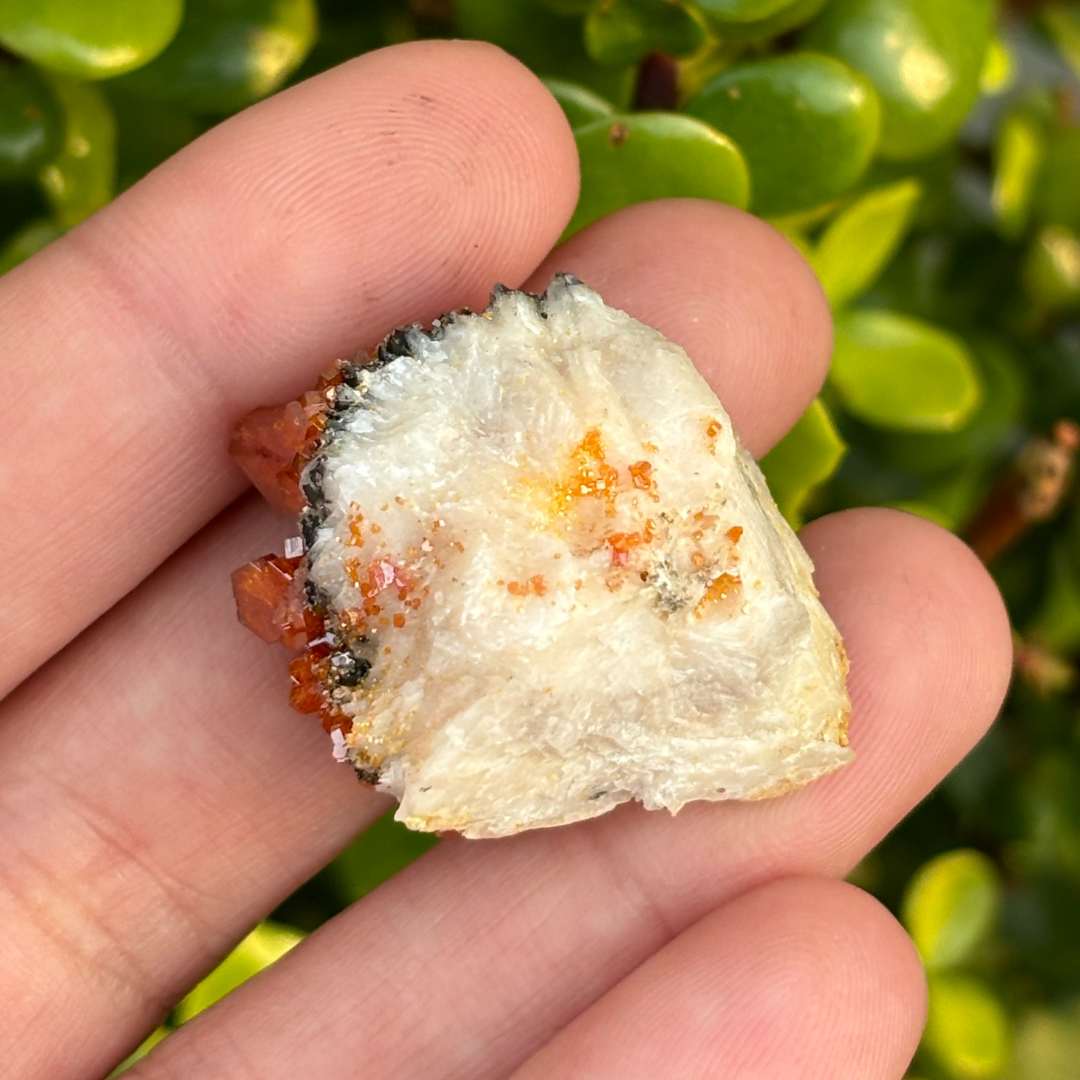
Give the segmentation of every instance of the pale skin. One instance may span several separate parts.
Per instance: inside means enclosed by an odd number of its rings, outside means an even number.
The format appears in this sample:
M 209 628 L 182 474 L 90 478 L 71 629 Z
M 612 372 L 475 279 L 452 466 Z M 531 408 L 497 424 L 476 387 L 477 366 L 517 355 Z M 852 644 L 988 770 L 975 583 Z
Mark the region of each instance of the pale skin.
M 283 650 L 265 646 L 236 623 L 228 582 L 232 567 L 279 544 L 292 528 L 252 497 L 226 453 L 230 427 L 250 408 L 299 394 L 331 360 L 372 344 L 397 324 L 484 302 L 494 281 L 541 289 L 554 270 L 569 270 L 685 347 L 722 398 L 752 452 L 763 454 L 801 414 L 824 379 L 832 341 L 829 312 L 810 269 L 769 226 L 729 207 L 685 201 L 639 205 L 603 221 L 551 252 L 577 198 L 575 144 L 558 107 L 528 70 L 490 46 L 430 41 L 370 54 L 267 101 L 213 130 L 82 226 L 0 280 L 2 340 L 0 586 L 0 926 L 0 1077 L 100 1080 L 244 934 L 390 805 L 333 761 L 325 732 L 287 707 Z M 171 1037 L 131 1073 L 140 1080 L 370 1077 L 479 1080 L 901 1077 L 922 1031 L 925 990 L 918 959 L 900 927 L 874 899 L 839 880 L 972 746 L 994 717 L 1009 679 L 1011 644 L 1002 602 L 978 560 L 953 536 L 901 512 L 866 509 L 820 519 L 803 531 L 822 595 L 851 653 L 853 766 L 774 802 L 692 805 L 675 818 L 629 805 L 593 822 L 496 841 L 449 840 L 301 944 L 281 962 Z

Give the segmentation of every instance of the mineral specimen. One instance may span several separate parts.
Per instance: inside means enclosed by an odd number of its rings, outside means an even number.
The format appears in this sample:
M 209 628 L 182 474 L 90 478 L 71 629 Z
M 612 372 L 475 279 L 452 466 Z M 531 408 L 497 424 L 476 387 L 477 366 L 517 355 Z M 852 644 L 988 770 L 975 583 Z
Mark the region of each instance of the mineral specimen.
M 838 634 L 817 598 L 808 557 L 778 512 L 717 398 L 682 350 L 569 275 L 557 275 L 543 296 L 497 288 L 488 311 L 447 315 L 427 332 L 417 325 L 393 333 L 366 364 L 342 363 L 313 393 L 275 413 L 257 409 L 234 438 L 234 447 L 263 491 L 284 509 L 306 503 L 289 559 L 267 556 L 233 575 L 240 616 L 261 637 L 304 649 L 290 665 L 293 705 L 322 715 L 337 757 L 401 801 L 397 817 L 413 828 L 491 837 L 593 817 L 631 799 L 674 812 L 689 801 L 775 796 L 848 762 L 846 660 Z

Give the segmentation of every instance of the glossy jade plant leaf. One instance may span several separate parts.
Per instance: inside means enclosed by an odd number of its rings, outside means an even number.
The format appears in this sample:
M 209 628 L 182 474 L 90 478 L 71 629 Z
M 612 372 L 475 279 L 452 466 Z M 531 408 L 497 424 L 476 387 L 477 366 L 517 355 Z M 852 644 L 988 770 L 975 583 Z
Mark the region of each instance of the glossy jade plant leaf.
M 1047 142 L 1034 198 L 1034 216 L 1042 223 L 1062 225 L 1080 232 L 1080 133 L 1080 129 L 1067 129 L 1055 133 Z
M 724 41 L 758 41 L 788 32 L 807 23 L 817 15 L 825 5 L 828 0 L 786 0 L 785 5 L 769 16 L 747 21 L 733 21 L 718 15 L 711 16 L 705 11 L 717 35 Z
M 1043 159 L 1046 141 L 1042 124 L 1027 109 L 1016 109 L 1005 116 L 998 130 L 994 146 L 994 172 L 991 202 L 999 233 L 1009 239 L 1017 239 L 1022 235 L 1027 225 L 1036 185 Z
M 757 214 L 785 214 L 812 207 L 843 194 L 857 181 L 870 161 L 879 133 L 880 114 L 876 93 L 866 80 L 838 60 L 809 54 L 797 54 L 734 66 L 711 80 L 686 105 L 687 112 L 704 120 L 734 140 L 747 158 L 754 184 L 752 207 Z
M 277 960 L 301 941 L 305 935 L 294 928 L 267 921 L 253 929 L 220 964 L 181 1001 L 175 1012 L 177 1022 L 183 1023 L 212 1005 L 245 981 Z
M 953 335 L 921 321 L 884 310 L 854 310 L 837 318 L 835 348 L 829 380 L 848 410 L 869 424 L 900 430 L 953 431 L 965 425 L 982 399 L 982 388 L 977 369 L 965 345 Z
M 832 305 L 839 308 L 870 287 L 897 251 L 912 222 L 923 188 L 917 180 L 907 179 L 865 192 L 831 221 L 812 252 L 811 262 Z
M 588 88 L 568 81 L 554 78 L 546 78 L 542 81 L 558 102 L 566 115 L 571 127 L 577 128 L 601 119 L 613 116 L 616 110 L 612 104 Z
M 183 12 L 183 0 L 4 0 L 0 5 L 0 43 L 9 50 L 55 72 L 87 79 L 109 78 L 142 66 L 160 54 L 177 32 Z
M 901 907 L 902 920 L 928 969 L 948 968 L 968 960 L 993 930 L 1002 901 L 1002 884 L 997 870 L 991 860 L 981 853 L 970 849 L 959 849 L 936 857 L 923 865 L 909 882 Z
M 1033 238 L 1025 255 L 1021 272 L 1024 287 L 1040 313 L 1062 311 L 1080 307 L 1080 239 L 1074 231 L 1062 225 L 1048 225 L 1039 230 Z
M 846 448 L 825 406 L 818 398 L 784 437 L 759 463 L 768 481 L 771 492 L 785 518 L 796 529 L 802 524 L 802 512 L 813 491 L 831 477 L 841 462 Z
M 670 0 L 612 0 L 596 5 L 584 22 L 584 43 L 586 51 L 597 62 L 608 65 L 621 65 L 637 63 L 649 53 L 655 51 L 678 57 L 689 55 L 701 47 L 707 39 L 708 31 L 702 18 L 696 11 Z
M 187 0 L 185 19 L 173 42 L 154 62 L 122 79 L 123 90 L 157 101 L 179 105 L 194 112 L 218 114 L 239 110 L 276 90 L 301 63 L 315 40 L 317 15 L 314 0 Z
M 976 97 L 992 24 L 994 0 L 832 0 L 809 30 L 805 45 L 837 56 L 868 77 L 882 98 L 883 122 L 880 153 L 894 159 L 916 158 L 942 146 L 958 129 Z
M 49 86 L 28 66 L 11 66 L 0 62 L 0 181 L 33 174 L 60 151 L 63 141 L 64 124 L 62 108 Z
M 603 216 L 628 205 L 657 198 L 680 197 L 712 199 L 745 209 L 751 186 L 744 157 L 732 141 L 701 122 L 679 114 L 642 112 L 617 116 L 595 122 L 575 131 L 581 163 L 581 190 L 577 206 L 565 234 L 570 235 Z
M 99 86 L 55 75 L 50 83 L 64 110 L 66 131 L 64 145 L 59 155 L 41 170 L 40 179 L 58 224 L 65 228 L 70 228 L 109 202 L 115 193 L 117 150 L 117 132 L 115 118 L 107 99 Z
M 742 23 L 761 21 L 776 15 L 784 9 L 792 6 L 792 0 L 697 0 L 698 7 L 708 15 L 717 19 L 731 22 Z
M 1011 1022 L 1000 999 L 986 983 L 972 976 L 943 972 L 928 979 L 929 998 L 927 1023 L 923 1045 L 949 1076 L 958 1080 L 989 1080 L 1000 1075 L 1010 1058 L 1012 1038 Z

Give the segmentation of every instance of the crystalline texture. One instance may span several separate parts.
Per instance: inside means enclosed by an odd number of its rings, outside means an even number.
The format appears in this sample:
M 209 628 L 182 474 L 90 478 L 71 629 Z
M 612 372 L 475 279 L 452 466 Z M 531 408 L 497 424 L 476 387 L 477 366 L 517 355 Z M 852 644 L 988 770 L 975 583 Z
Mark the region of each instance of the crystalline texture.
M 334 731 L 335 755 L 402 801 L 397 816 L 413 828 L 495 836 L 592 817 L 630 799 L 674 811 L 692 799 L 767 798 L 848 762 L 846 662 L 839 636 L 817 599 L 807 556 L 775 508 L 754 462 L 742 449 L 718 400 L 681 349 L 604 301 L 576 279 L 560 274 L 542 298 L 498 289 L 488 312 L 447 316 L 428 333 L 415 326 L 392 335 L 367 367 L 344 365 L 304 473 L 307 601 L 325 624 L 325 634 L 292 664 L 294 702 Z

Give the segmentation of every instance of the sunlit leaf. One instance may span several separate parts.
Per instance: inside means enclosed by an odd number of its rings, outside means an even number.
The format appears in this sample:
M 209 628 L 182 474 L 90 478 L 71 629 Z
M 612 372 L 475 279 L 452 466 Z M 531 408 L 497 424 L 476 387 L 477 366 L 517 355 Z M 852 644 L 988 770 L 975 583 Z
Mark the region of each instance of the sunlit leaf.
M 896 160 L 921 156 L 943 145 L 957 130 L 976 98 L 992 25 L 994 0 L 834 0 L 810 28 L 807 45 L 837 56 L 868 77 L 882 98 L 883 120 L 880 153 Z
M 901 430 L 953 431 L 959 428 L 969 419 L 981 400 L 982 388 L 977 369 L 965 345 L 954 336 L 932 325 L 888 311 L 861 310 L 846 313 L 837 320 L 835 346 L 830 381 L 848 409 L 868 423 Z
M 830 223 L 813 252 L 812 264 L 831 303 L 838 308 L 865 291 L 876 279 L 898 249 L 910 226 L 923 189 L 917 181 L 908 179 L 872 190 L 861 196 Z
M 992 206 L 999 230 L 1004 236 L 1014 239 L 1022 234 L 1027 223 L 1045 147 L 1045 139 L 1041 125 L 1025 110 L 1014 110 L 1005 117 L 998 130 L 994 148 L 994 177 L 992 195 Z
M 979 89 L 982 94 L 995 95 L 1003 93 L 1015 83 L 1017 72 L 1017 64 L 1011 48 L 999 34 L 993 33 L 987 48 L 979 78 Z
M 224 113 L 238 110 L 275 91 L 301 63 L 315 41 L 317 14 L 314 0 L 187 0 L 185 18 L 174 40 L 156 60 L 123 78 L 124 90 L 158 101 L 180 105 L 195 112 Z
M 162 51 L 177 32 L 183 12 L 183 0 L 4 0 L 0 5 L 0 43 L 9 50 L 57 73 L 88 79 L 110 78 L 146 64 Z
M 1063 225 L 1075 231 L 1080 231 L 1080 183 L 1076 182 L 1080 174 L 1080 129 L 1067 129 L 1057 132 L 1048 140 L 1035 192 L 1033 211 L 1038 221 L 1049 224 Z
M 832 476 L 844 456 L 845 446 L 820 398 L 816 400 L 777 445 L 759 462 L 778 506 L 793 528 L 802 524 L 801 513 L 813 491 Z
M 842 63 L 824 56 L 796 54 L 734 66 L 708 82 L 686 105 L 686 110 L 732 138 L 745 154 L 754 181 L 752 208 L 759 214 L 780 215 L 818 205 L 848 190 L 865 170 L 878 139 L 880 114 L 876 95 L 867 81 Z
M 769 16 L 748 21 L 736 21 L 717 15 L 710 15 L 709 11 L 702 7 L 705 14 L 713 23 L 720 38 L 725 41 L 759 41 L 786 33 L 809 22 L 822 10 L 828 0 L 785 0 L 784 5 Z
M 929 1010 L 923 1045 L 955 1080 L 988 1080 L 998 1075 L 1008 1062 L 1012 1043 L 1011 1022 L 1001 1001 L 988 985 L 972 976 L 941 972 L 929 978 Z
M 302 940 L 305 935 L 293 928 L 267 921 L 260 924 L 246 936 L 222 962 L 180 1002 L 175 1011 L 176 1021 L 182 1024 L 209 1007 L 251 977 L 272 964 Z
M 57 223 L 66 228 L 73 226 L 108 203 L 115 193 L 117 157 L 117 132 L 114 114 L 102 90 L 96 85 L 56 76 L 51 79 L 51 84 L 64 110 L 66 131 L 63 149 L 40 173 L 41 183 L 53 208 Z
M 1043 5 L 1038 15 L 1043 24 L 1054 40 L 1063 56 L 1076 74 L 1080 78 L 1080 15 L 1074 3 L 1055 2 Z
M 138 1048 L 110 1073 L 106 1080 L 114 1080 L 125 1072 L 149 1054 L 151 1050 L 161 1042 L 170 1034 L 172 1029 L 163 1025 L 157 1028 L 142 1042 Z
M 581 190 L 576 210 L 567 229 L 567 236 L 605 215 L 630 204 L 664 197 L 684 197 L 714 200 L 745 208 L 749 197 L 749 175 L 744 159 L 735 144 L 703 123 L 679 114 L 643 112 L 612 117 L 580 128 L 575 132 L 581 163 Z
M 699 7 L 708 15 L 719 20 L 740 23 L 760 21 L 771 17 L 792 5 L 793 0 L 696 0 Z
M 996 866 L 982 853 L 967 848 L 944 853 L 924 864 L 910 881 L 902 903 L 902 919 L 928 969 L 948 968 L 964 961 L 986 940 L 993 927 L 1001 904 L 1002 886 Z
M 1014 1054 L 1010 1066 L 1008 1080 L 1076 1080 L 1080 1058 L 1080 999 L 1074 998 L 1056 1008 L 1035 1007 L 1023 1016 L 1018 1026 Z
M 708 32 L 700 16 L 693 10 L 670 0 L 611 0 L 596 5 L 585 20 L 583 38 L 587 53 L 599 63 L 610 65 L 638 64 L 649 52 L 657 51 L 673 56 L 685 56 L 697 50 L 705 43 Z
M 616 110 L 612 104 L 586 87 L 564 80 L 553 78 L 544 78 L 544 84 L 556 99 L 566 115 L 568 120 L 573 128 L 581 127 L 598 120 L 614 115 Z
M 1059 225 L 1043 227 L 1032 240 L 1024 259 L 1021 274 L 1025 288 L 1040 310 L 1055 311 L 1077 307 L 1080 303 L 1080 237 L 1069 228 Z

